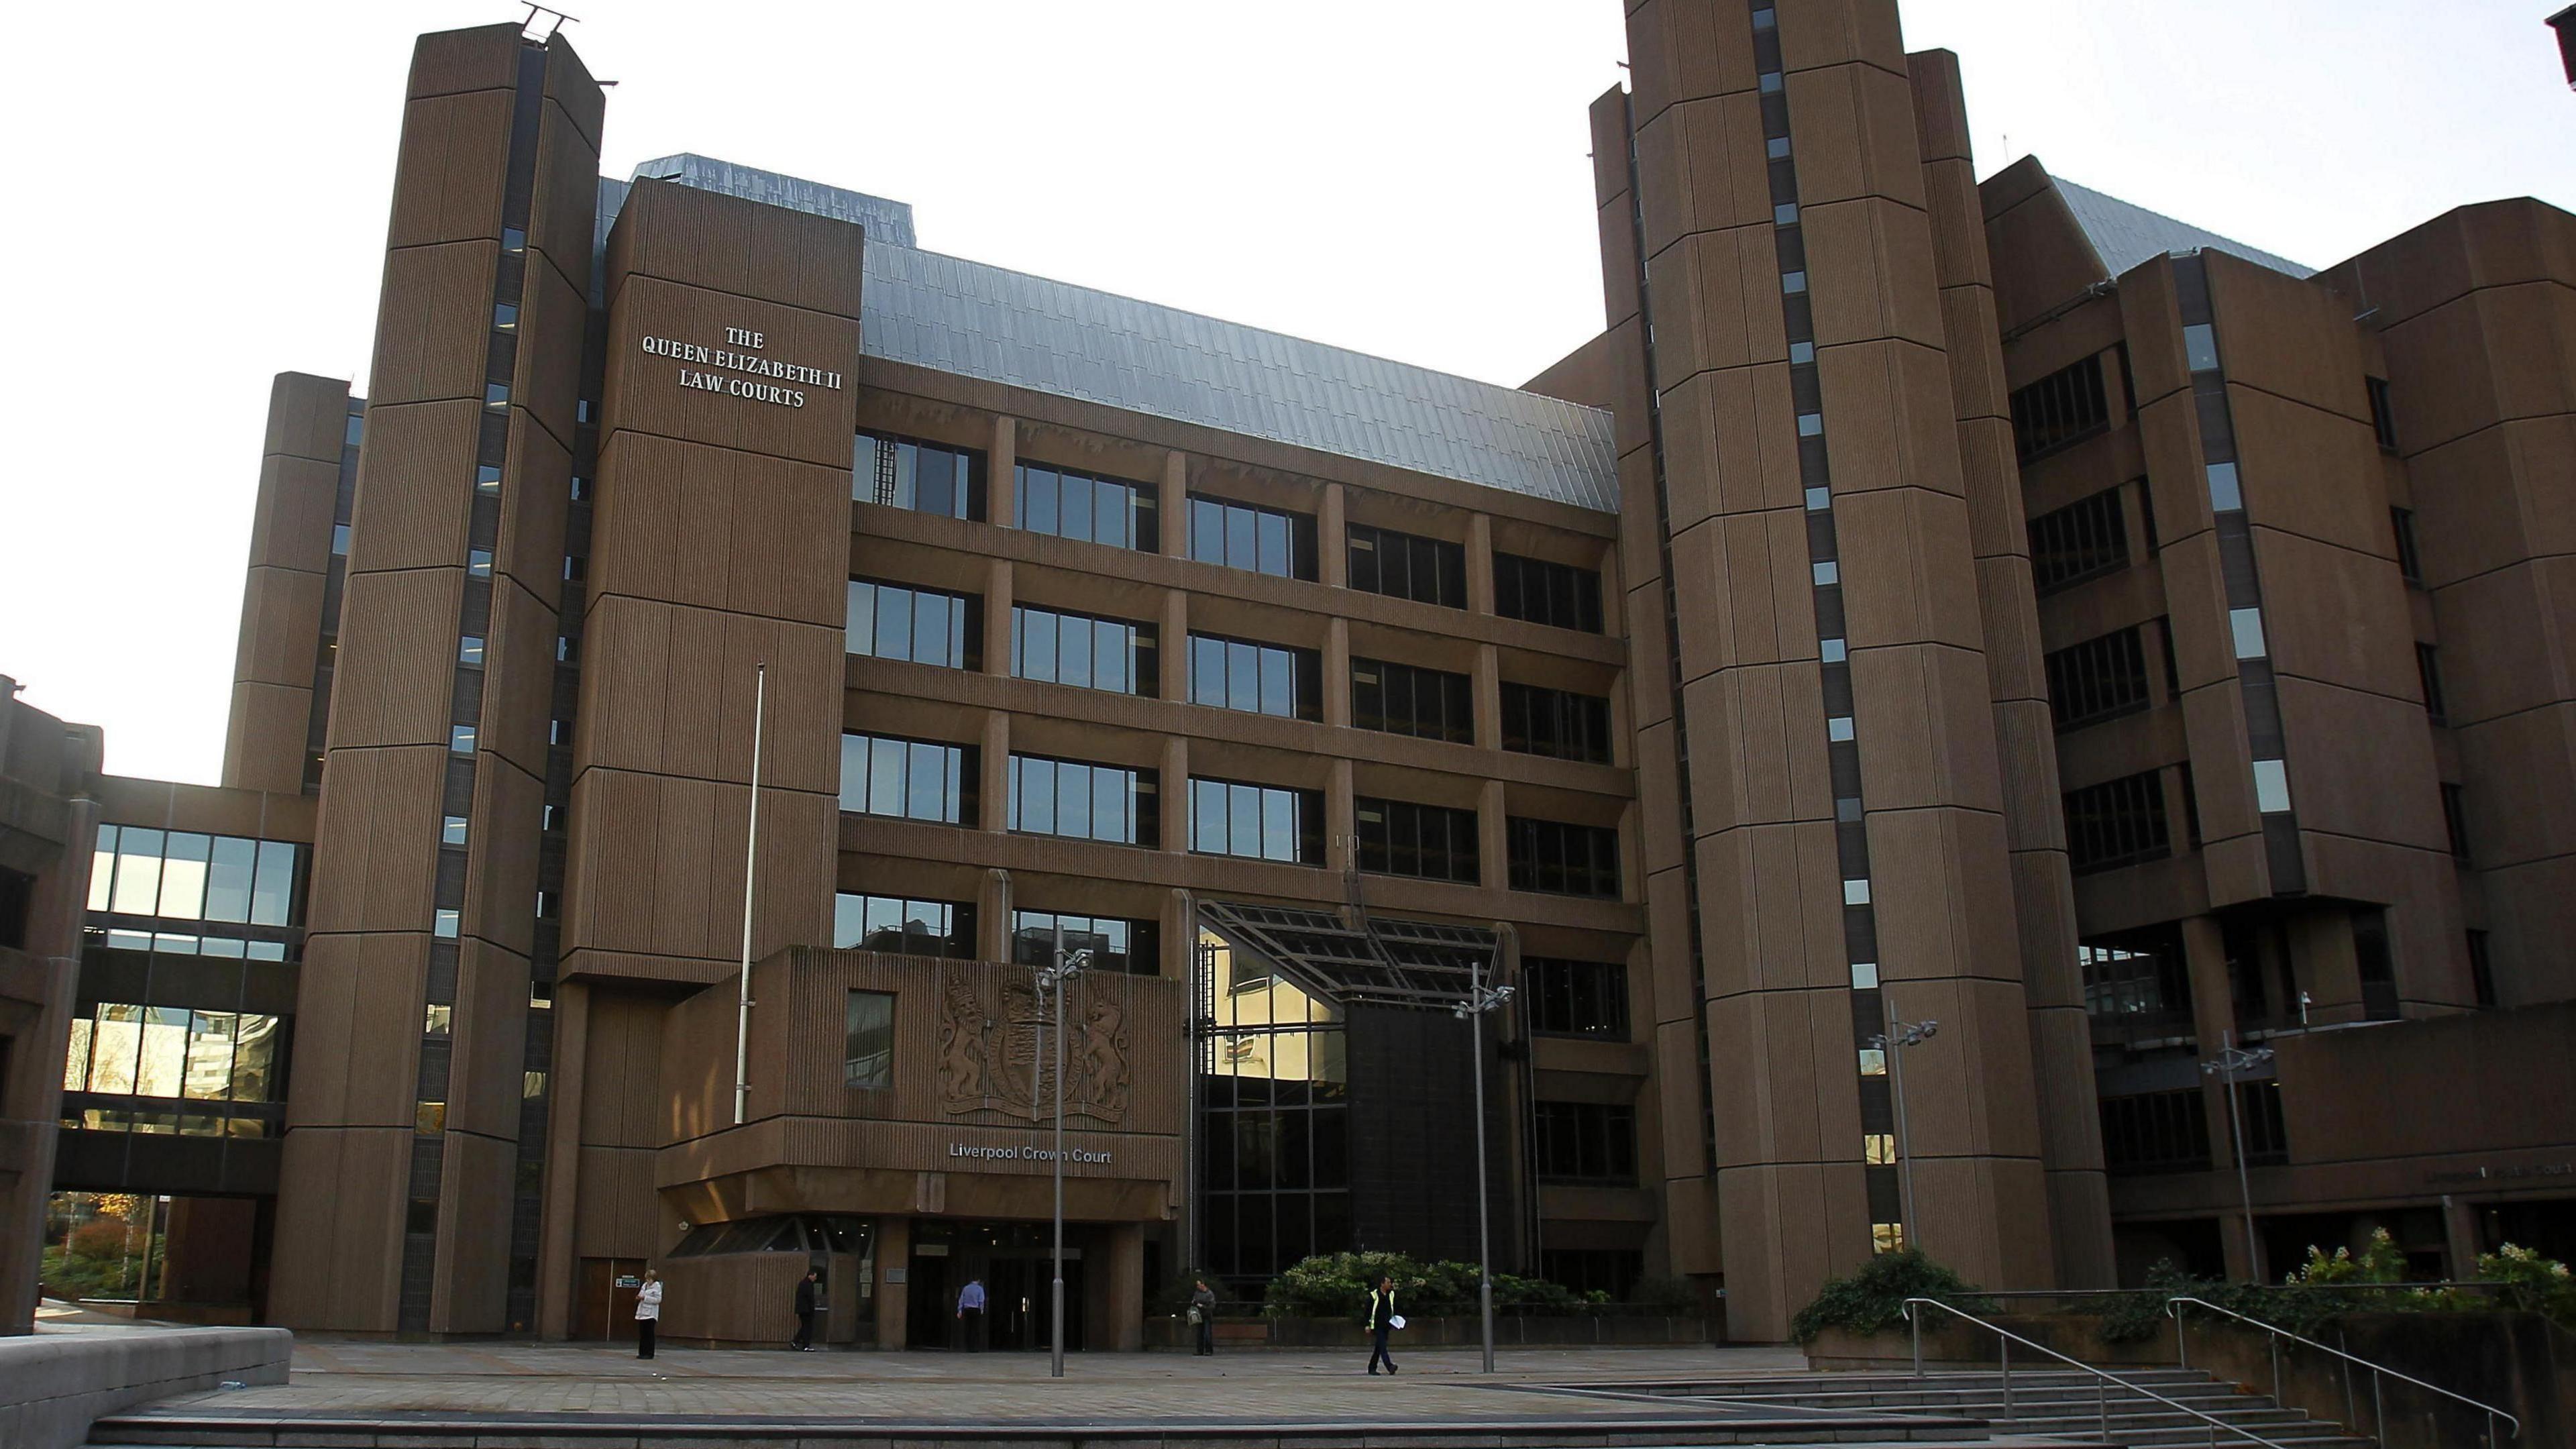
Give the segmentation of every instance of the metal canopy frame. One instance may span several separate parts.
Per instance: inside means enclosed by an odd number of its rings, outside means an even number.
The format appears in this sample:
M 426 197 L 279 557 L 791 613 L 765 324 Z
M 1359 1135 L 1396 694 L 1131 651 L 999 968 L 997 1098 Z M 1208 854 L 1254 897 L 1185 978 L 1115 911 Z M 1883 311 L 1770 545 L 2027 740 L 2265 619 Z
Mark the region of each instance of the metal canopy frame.
M 1489 928 L 1378 917 L 1361 910 L 1357 927 L 1333 911 L 1203 900 L 1198 903 L 1199 921 L 1237 949 L 1250 953 L 1310 994 L 1344 1007 L 1358 1002 L 1447 1011 L 1467 996 L 1476 968 L 1496 965 L 1501 937 Z

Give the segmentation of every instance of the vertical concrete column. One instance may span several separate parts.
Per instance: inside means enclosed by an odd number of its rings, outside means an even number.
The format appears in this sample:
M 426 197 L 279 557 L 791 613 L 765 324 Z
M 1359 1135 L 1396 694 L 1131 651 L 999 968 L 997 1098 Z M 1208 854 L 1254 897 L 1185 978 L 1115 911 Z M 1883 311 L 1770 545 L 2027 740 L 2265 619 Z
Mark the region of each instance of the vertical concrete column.
M 1323 672 L 1322 687 L 1323 723 L 1336 728 L 1349 728 L 1352 721 L 1351 692 L 1351 655 L 1348 620 L 1336 615 L 1328 621 L 1326 642 L 1321 665 Z
M 1190 849 L 1189 742 L 1184 736 L 1166 737 L 1162 750 L 1160 771 L 1161 849 L 1168 852 L 1186 853 Z
M 1172 589 L 1164 595 L 1161 624 L 1159 693 L 1163 699 L 1185 702 L 1193 698 L 1194 681 L 1191 676 L 1192 652 L 1189 643 L 1189 596 L 1184 590 Z
M 1011 958 L 1011 918 L 1014 907 L 1014 886 L 1009 870 L 991 867 L 984 872 L 978 886 L 977 907 L 979 918 L 977 948 L 980 959 L 991 962 L 1008 962 Z
M 1348 557 L 1345 486 L 1339 483 L 1328 483 L 1323 491 L 1318 520 L 1318 579 L 1328 587 L 1346 587 Z
M 982 673 L 997 677 L 1009 677 L 1013 669 L 1012 649 L 1015 578 L 1013 561 L 997 557 L 988 561 L 985 589 L 982 652 Z
M 1506 797 L 1503 781 L 1486 780 L 1481 787 L 1477 809 L 1480 859 L 1480 885 L 1489 890 L 1504 890 L 1508 884 L 1507 856 Z
M 1335 758 L 1330 762 L 1326 791 L 1326 811 L 1328 836 L 1327 867 L 1337 874 L 1352 870 L 1356 863 L 1356 826 L 1352 761 L 1347 758 Z
M 43 1004 L 17 1049 L 0 1057 L 0 1126 L 27 1149 L 13 1181 L 0 1181 L 0 1242 L 0 1335 L 28 1334 L 38 1299 L 44 1219 L 59 1139 L 59 1092 L 68 1053 L 69 1024 L 76 1003 L 88 887 L 100 813 L 98 801 L 76 793 L 64 813 L 64 850 L 56 869 L 40 873 L 27 920 L 28 984 Z M 13 718 L 19 728 L 33 727 L 39 716 L 10 703 L 11 682 L 0 677 L 0 753 L 10 749 Z M 82 778 L 96 773 L 101 765 L 99 738 L 93 731 L 83 747 Z M 36 742 L 48 755 L 69 754 L 63 736 Z
M 899 1350 L 908 1346 L 909 1266 L 912 1219 L 902 1216 L 880 1217 L 877 1228 L 874 1304 L 876 1347 L 881 1350 Z
M 1171 450 L 1166 455 L 1160 504 L 1158 515 L 1161 534 L 1159 551 L 1174 558 L 1188 558 L 1190 551 L 1187 493 L 1188 489 L 1188 455 L 1178 450 Z
M 1101 1233 L 1106 1240 L 1103 1266 L 1107 1297 L 1106 1343 L 1095 1346 L 1119 1352 L 1134 1352 L 1142 1349 L 1144 1310 L 1143 1269 L 1143 1227 L 1137 1222 L 1110 1223 Z
M 1158 965 L 1159 973 L 1166 979 L 1187 981 L 1196 938 L 1193 895 L 1187 890 L 1176 888 L 1167 892 L 1159 910 L 1163 938 Z
M 1471 514 L 1465 549 L 1467 573 L 1467 606 L 1470 613 L 1485 615 L 1494 613 L 1494 566 L 1492 542 L 1492 522 L 1489 514 Z
M 1009 764 L 1011 745 L 1010 715 L 996 709 L 986 716 L 981 747 L 979 799 L 979 829 L 1005 833 L 1009 827 Z
M 2363 1020 L 2366 1014 L 2361 992 L 2356 947 L 2349 913 L 2328 910 L 2306 912 L 2294 920 L 2289 931 L 2292 971 L 2297 989 L 2306 991 L 2310 999 L 2306 1017 L 2312 1025 L 2343 1024 Z M 2283 1015 L 2295 1015 L 2299 1008 L 2295 997 L 2282 1005 Z
M 1501 749 L 1501 709 L 1499 691 L 1499 650 L 1494 644 L 1481 644 L 1477 649 L 1472 670 L 1473 739 L 1476 746 L 1483 749 Z
M 2475 1208 L 2452 1194 L 2444 1194 L 2441 1201 L 2444 1224 L 2447 1261 L 2445 1277 L 2458 1282 L 2476 1278 L 2476 1261 L 2480 1250 Z
M 998 416 L 994 419 L 987 463 L 987 521 L 1001 526 L 1017 526 L 1016 490 L 1016 426 L 1014 417 Z
M 293 795 L 302 791 L 315 702 L 313 698 L 347 417 L 348 384 L 338 380 L 285 372 L 274 378 L 258 486 L 221 778 L 224 785 Z

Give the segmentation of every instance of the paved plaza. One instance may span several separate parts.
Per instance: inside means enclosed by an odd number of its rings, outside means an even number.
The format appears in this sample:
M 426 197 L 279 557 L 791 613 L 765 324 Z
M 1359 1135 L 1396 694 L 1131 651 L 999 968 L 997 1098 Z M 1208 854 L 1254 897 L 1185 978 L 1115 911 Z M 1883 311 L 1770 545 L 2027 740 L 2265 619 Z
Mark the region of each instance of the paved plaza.
M 1400 1352 L 1401 1373 L 1373 1379 L 1364 1373 L 1366 1351 L 1240 1350 L 1203 1358 L 1180 1352 L 1069 1355 L 1064 1380 L 1050 1379 L 1044 1353 L 824 1352 L 664 1349 L 649 1363 L 624 1346 L 509 1343 L 417 1344 L 298 1340 L 290 1384 L 168 1399 L 159 1408 L 171 1412 L 333 1417 L 468 1413 L 715 1417 L 747 1416 L 901 1422 L 1137 1423 L 1303 1422 L 1360 1419 L 1386 1423 L 1508 1418 L 1577 1419 L 1660 1416 L 1658 1405 L 1551 1389 L 1584 1383 L 1797 1371 L 1804 1357 L 1790 1348 L 1520 1349 L 1499 1354 L 1496 1376 L 1484 1377 L 1474 1347 Z

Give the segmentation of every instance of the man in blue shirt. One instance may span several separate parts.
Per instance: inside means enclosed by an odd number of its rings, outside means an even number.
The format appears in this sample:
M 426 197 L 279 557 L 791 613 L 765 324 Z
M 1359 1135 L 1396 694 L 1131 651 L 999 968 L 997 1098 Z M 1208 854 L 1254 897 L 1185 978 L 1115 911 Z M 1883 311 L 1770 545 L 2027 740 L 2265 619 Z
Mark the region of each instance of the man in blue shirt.
M 983 1335 L 986 1301 L 986 1292 L 979 1278 L 973 1278 L 962 1288 L 957 1301 L 957 1314 L 961 1347 L 968 1351 L 980 1351 L 983 1346 Z

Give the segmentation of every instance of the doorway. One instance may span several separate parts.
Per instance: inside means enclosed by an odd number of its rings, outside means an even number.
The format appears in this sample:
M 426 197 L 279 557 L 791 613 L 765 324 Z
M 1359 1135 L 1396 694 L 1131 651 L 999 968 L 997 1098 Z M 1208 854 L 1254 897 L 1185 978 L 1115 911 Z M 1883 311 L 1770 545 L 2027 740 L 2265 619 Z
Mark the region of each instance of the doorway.
M 580 1262 L 576 1339 L 588 1341 L 634 1342 L 636 1335 L 633 1317 L 646 1260 L 585 1257 Z
M 918 1348 L 955 1350 L 1042 1351 L 1051 1347 L 1052 1224 L 1017 1222 L 951 1223 L 916 1220 L 908 1273 L 907 1345 Z M 1085 1276 L 1079 1229 L 1068 1224 L 1064 1267 L 1066 1349 L 1080 1352 L 1084 1342 Z M 970 1280 L 984 1285 L 986 1305 L 979 1346 L 965 1341 L 970 1325 L 958 1317 L 958 1297 Z

